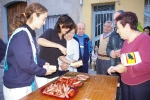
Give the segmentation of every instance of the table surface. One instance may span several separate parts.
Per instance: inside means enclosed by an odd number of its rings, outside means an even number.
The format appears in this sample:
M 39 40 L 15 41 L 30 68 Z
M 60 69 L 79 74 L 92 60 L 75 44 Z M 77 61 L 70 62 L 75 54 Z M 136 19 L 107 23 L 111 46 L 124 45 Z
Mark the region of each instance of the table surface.
M 70 100 L 114 100 L 116 99 L 117 85 L 118 81 L 118 77 L 116 76 L 99 75 L 91 75 L 87 74 L 91 77 L 87 80 L 86 80 L 83 86 L 79 88 L 79 91 L 75 97 Z M 51 83 L 49 83 L 44 86 L 40 88 L 26 96 L 19 100 L 58 100 L 58 98 L 52 97 L 45 95 L 44 96 L 41 92 L 41 88 L 42 89 L 46 86 L 50 84 Z M 84 73 L 77 73 L 73 72 L 69 72 L 65 75 L 71 75 L 72 73 L 75 74 L 86 74 Z

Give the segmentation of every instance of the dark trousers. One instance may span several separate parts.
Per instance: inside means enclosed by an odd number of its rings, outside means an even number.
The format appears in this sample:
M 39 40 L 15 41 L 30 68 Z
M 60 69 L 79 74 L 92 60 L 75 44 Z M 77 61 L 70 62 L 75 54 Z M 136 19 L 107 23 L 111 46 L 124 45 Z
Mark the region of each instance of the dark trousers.
M 88 73 L 88 62 L 86 63 L 84 63 L 83 66 L 82 66 L 78 68 L 77 69 L 78 72 Z
M 117 87 L 116 100 L 121 100 L 121 87 Z
M 125 84 L 122 82 L 121 83 L 121 97 L 122 99 L 120 100 L 150 100 L 150 80 L 148 81 L 147 81 L 143 83 L 136 85 L 131 85 L 133 86 Z
M 98 58 L 97 57 L 96 64 L 96 68 L 97 74 L 98 74 L 108 75 L 108 71 L 107 73 L 108 68 L 112 65 L 110 65 L 110 60 L 102 60 Z

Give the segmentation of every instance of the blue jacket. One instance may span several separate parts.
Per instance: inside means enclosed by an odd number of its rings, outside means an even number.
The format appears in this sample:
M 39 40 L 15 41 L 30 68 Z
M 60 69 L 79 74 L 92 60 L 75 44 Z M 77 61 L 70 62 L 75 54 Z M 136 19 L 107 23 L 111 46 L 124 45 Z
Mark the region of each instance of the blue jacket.
M 92 49 L 91 48 L 91 44 L 89 38 L 86 34 L 83 35 L 84 39 L 84 51 L 83 56 L 82 56 L 80 48 L 80 44 L 78 39 L 78 35 L 76 34 L 75 33 L 74 38 L 79 44 L 79 49 L 80 53 L 79 56 L 79 60 L 82 60 L 84 62 L 82 63 L 87 63 L 89 59 L 90 54 Z
M 7 69 L 4 73 L 3 79 L 4 85 L 8 88 L 17 88 L 21 87 L 30 86 L 34 80 L 35 75 L 45 75 L 46 71 L 46 70 L 38 66 L 34 61 L 33 54 L 32 55 L 32 50 L 28 35 L 27 34 L 25 31 L 21 31 L 19 32 L 13 36 L 9 45 L 8 52 L 7 60 L 8 62 L 8 71 Z M 27 27 L 31 34 L 33 38 L 35 45 L 36 43 L 34 35 L 33 37 L 34 31 L 35 30 L 31 30 L 27 25 L 24 27 Z M 39 62 L 39 59 L 38 60 Z

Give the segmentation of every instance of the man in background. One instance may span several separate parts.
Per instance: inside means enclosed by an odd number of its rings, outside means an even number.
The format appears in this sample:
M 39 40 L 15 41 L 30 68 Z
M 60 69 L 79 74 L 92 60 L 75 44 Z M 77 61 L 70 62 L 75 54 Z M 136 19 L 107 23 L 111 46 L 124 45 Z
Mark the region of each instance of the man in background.
M 119 64 L 117 63 L 120 63 L 120 56 L 119 58 L 120 52 L 121 47 L 122 49 L 122 45 L 124 41 L 125 40 L 122 40 L 120 36 L 116 31 L 116 29 L 115 29 L 110 36 L 110 38 L 107 45 L 106 52 L 107 54 L 110 58 L 111 62 L 111 66 L 115 66 Z M 117 17 L 125 11 L 122 10 L 117 11 L 114 15 L 114 24 L 116 25 L 115 17 L 116 18 Z
M 110 58 L 107 56 L 106 51 L 107 44 L 109 40 L 109 38 L 112 32 L 113 28 L 113 23 L 110 21 L 106 21 L 104 25 L 104 29 L 103 27 L 104 31 L 103 29 L 103 34 L 100 35 L 100 40 L 98 52 L 98 57 L 96 61 L 96 68 L 97 74 L 99 74 L 108 75 L 107 70 L 110 66 Z
M 88 73 L 88 67 L 89 69 L 88 64 L 88 63 L 90 55 L 91 49 L 91 45 L 89 37 L 85 34 L 85 29 L 86 27 L 84 23 L 82 22 L 81 22 L 77 24 L 78 28 L 77 32 L 74 36 L 74 39 L 78 41 L 79 45 L 79 60 L 82 60 L 83 64 L 84 65 L 78 68 L 77 69 L 78 72 L 81 72 Z
M 124 40 L 122 39 L 121 38 L 119 34 L 117 33 L 116 28 L 115 29 L 110 36 L 107 46 L 106 51 L 107 55 L 110 57 L 111 65 L 111 66 L 115 66 L 119 64 L 121 62 L 120 59 L 120 51 L 122 47 Z M 119 77 L 118 83 L 119 81 L 117 92 L 116 100 L 121 100 L 121 90 L 119 84 L 120 86 L 120 75 L 117 73 L 115 73 L 111 74 Z M 115 19 L 121 14 L 125 12 L 122 10 L 117 11 L 114 15 L 114 23 L 116 27 L 116 23 Z

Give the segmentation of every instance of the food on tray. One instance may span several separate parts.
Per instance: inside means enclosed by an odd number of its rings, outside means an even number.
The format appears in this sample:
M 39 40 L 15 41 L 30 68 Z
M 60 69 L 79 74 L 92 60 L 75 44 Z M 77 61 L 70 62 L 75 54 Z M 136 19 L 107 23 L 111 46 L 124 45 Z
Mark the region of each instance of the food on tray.
M 76 91 L 74 89 L 70 89 L 68 93 L 69 97 L 73 97 L 75 95 Z
M 60 84 L 52 84 L 54 83 L 51 84 L 45 88 L 44 89 L 43 91 L 42 89 L 42 93 L 47 95 L 56 97 L 61 98 L 71 98 L 75 96 L 77 94 L 78 90 L 74 88 L 69 87 L 68 85 L 59 83 Z
M 70 72 L 63 75 L 66 76 L 72 76 L 70 77 L 75 76 L 78 74 L 75 72 Z
M 80 87 L 84 84 L 83 83 L 82 81 L 76 81 L 78 82 L 74 82 L 73 85 L 75 87 Z
M 80 80 L 84 80 L 84 81 L 88 79 L 90 77 L 87 75 L 79 74 L 75 76 L 78 78 L 76 79 Z
M 65 84 L 71 87 L 80 87 L 84 84 L 83 83 L 80 79 L 79 81 L 76 77 L 69 77 L 63 76 L 61 77 L 53 83 L 57 83 L 56 84 L 58 83 Z

